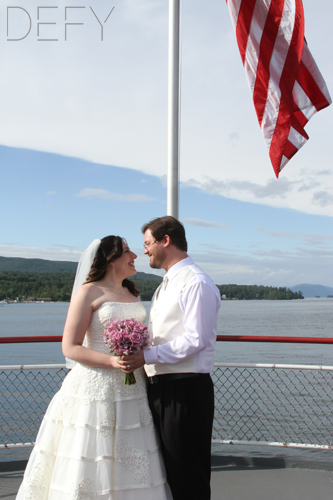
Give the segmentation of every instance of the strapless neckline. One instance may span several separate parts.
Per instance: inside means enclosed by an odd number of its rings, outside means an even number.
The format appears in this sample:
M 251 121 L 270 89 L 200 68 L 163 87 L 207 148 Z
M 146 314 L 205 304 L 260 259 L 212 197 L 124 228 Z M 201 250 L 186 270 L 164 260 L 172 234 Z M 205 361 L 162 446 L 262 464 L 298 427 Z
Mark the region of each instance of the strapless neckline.
M 96 312 L 97 311 L 106 304 L 115 304 L 130 305 L 134 304 L 141 303 L 141 301 L 125 302 L 115 301 L 105 301 L 96 309 L 92 312 Z

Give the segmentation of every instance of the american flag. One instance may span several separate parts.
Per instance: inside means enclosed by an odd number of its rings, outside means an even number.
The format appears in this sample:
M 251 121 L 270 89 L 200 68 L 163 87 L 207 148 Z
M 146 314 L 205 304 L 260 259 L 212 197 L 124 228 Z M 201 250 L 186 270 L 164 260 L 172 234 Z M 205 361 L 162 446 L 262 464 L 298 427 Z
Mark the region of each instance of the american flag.
M 277 177 L 282 169 L 309 138 L 304 129 L 305 125 L 315 113 L 331 104 L 331 98 L 323 78 L 309 50 L 304 37 L 304 16 L 302 0 L 226 0 L 236 32 L 237 42 L 251 91 L 258 119 L 275 173 Z

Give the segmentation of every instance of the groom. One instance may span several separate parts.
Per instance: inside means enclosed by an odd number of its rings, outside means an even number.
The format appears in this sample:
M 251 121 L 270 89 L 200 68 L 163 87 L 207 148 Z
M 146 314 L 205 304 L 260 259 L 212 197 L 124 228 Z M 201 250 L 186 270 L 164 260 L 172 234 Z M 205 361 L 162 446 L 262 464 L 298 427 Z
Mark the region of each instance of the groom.
M 144 365 L 148 378 L 148 398 L 155 424 L 160 436 L 162 449 L 164 455 L 168 481 L 173 495 L 173 500 L 210 500 L 211 439 L 214 410 L 214 391 L 210 373 L 213 369 L 214 352 L 217 330 L 217 316 L 221 300 L 219 291 L 210 278 L 193 261 L 187 253 L 187 244 L 184 227 L 178 220 L 170 216 L 165 216 L 151 221 L 143 226 L 145 254 L 149 256 L 151 268 L 166 269 L 166 274 L 161 285 L 156 291 L 152 301 L 148 326 L 153 347 L 136 355 L 125 358 L 132 370 Z

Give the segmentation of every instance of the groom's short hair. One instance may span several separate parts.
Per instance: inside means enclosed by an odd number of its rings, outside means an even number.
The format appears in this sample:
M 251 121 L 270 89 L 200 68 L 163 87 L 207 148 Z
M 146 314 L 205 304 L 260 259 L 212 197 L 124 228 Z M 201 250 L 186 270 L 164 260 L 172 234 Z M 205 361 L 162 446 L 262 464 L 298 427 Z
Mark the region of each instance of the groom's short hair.
M 165 235 L 169 236 L 172 244 L 182 251 L 187 251 L 188 246 L 187 243 L 184 226 L 173 216 L 165 216 L 154 219 L 147 223 L 143 225 L 142 230 L 143 235 L 149 228 L 152 235 L 157 241 L 161 241 Z

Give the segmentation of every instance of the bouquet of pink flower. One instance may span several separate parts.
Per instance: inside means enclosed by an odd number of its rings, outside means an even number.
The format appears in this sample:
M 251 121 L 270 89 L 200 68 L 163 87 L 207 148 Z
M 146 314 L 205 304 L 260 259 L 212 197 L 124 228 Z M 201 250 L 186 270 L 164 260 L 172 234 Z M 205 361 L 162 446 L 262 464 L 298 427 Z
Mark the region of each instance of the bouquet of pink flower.
M 126 319 L 112 322 L 104 332 L 104 343 L 110 348 L 110 352 L 115 354 L 116 356 L 120 356 L 134 354 L 140 351 L 140 349 L 147 349 L 149 346 L 149 337 L 148 328 L 143 323 L 132 318 L 133 319 Z M 131 385 L 137 383 L 133 372 L 129 374 L 125 374 L 125 385 Z

